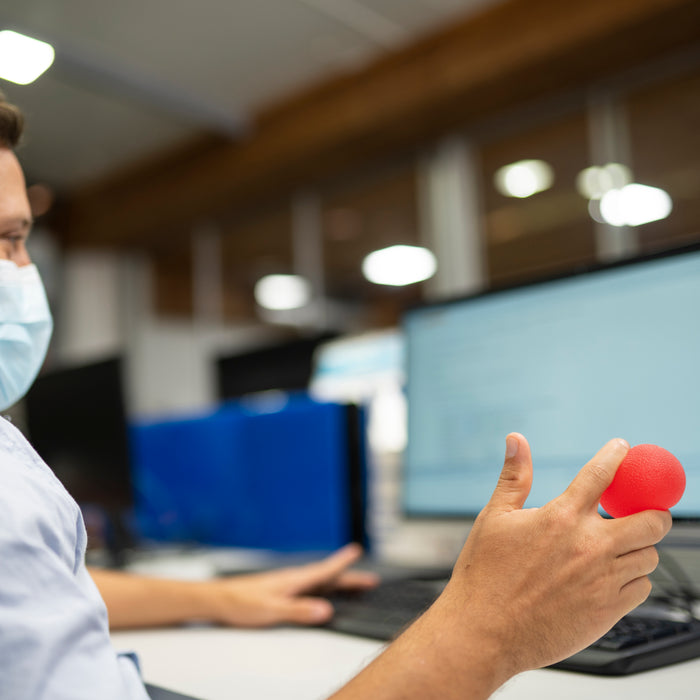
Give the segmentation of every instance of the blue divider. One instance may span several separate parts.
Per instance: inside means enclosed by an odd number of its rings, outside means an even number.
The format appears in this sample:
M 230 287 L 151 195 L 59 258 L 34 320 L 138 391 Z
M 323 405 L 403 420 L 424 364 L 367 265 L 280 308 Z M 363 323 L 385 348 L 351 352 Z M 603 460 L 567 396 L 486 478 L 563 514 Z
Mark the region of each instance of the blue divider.
M 144 538 L 165 542 L 183 542 L 271 549 L 281 551 L 313 551 L 334 549 L 352 539 L 348 433 L 345 406 L 314 401 L 304 395 L 291 397 L 282 409 L 270 412 L 257 411 L 241 403 L 229 403 L 210 415 L 190 419 L 134 424 L 131 429 L 137 527 Z

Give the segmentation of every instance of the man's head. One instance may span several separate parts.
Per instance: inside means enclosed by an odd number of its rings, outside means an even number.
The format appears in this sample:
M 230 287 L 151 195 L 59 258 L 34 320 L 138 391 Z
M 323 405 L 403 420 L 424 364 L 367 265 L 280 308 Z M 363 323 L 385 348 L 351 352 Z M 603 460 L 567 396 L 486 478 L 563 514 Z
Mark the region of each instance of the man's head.
M 13 150 L 21 137 L 23 120 L 19 110 L 7 103 L 0 92 L 0 411 L 12 405 L 26 393 L 43 363 L 47 350 L 53 325 L 50 311 L 39 273 L 31 263 L 26 247 L 26 240 L 32 224 L 32 217 L 23 172 Z
M 9 260 L 20 266 L 27 266 L 31 262 L 25 246 L 32 222 L 31 210 L 27 196 L 24 175 L 13 150 L 19 142 L 23 127 L 23 118 L 21 112 L 5 100 L 4 96 L 0 92 L 0 259 Z

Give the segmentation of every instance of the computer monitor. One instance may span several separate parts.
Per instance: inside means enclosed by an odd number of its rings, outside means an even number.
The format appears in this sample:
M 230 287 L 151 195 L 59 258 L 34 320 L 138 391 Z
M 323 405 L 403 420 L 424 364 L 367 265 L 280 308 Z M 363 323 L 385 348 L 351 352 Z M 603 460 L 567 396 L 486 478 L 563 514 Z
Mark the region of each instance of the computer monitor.
M 307 337 L 289 340 L 263 346 L 243 352 L 217 358 L 216 365 L 219 398 L 223 400 L 236 398 L 254 393 L 273 390 L 298 391 L 307 389 L 312 375 L 314 352 L 320 344 L 336 336 L 331 333 L 322 333 Z
M 106 545 L 118 559 L 121 549 L 127 545 L 122 516 L 133 506 L 128 429 L 122 385 L 122 362 L 120 358 L 110 358 L 83 365 L 52 370 L 39 376 L 25 399 L 26 419 L 30 442 L 81 507 L 94 506 L 100 509 L 108 520 L 109 532 L 103 533 L 107 539 Z
M 535 481 L 526 506 L 540 506 L 563 491 L 583 464 L 609 439 L 622 436 L 632 444 L 658 443 L 679 457 L 688 475 L 685 495 L 672 511 L 676 518 L 700 518 L 700 250 L 696 247 L 572 275 L 408 310 L 403 321 L 407 347 L 408 441 L 404 464 L 403 503 L 406 514 L 422 516 L 475 516 L 488 501 L 503 463 L 506 434 L 514 430 L 523 433 L 531 443 Z

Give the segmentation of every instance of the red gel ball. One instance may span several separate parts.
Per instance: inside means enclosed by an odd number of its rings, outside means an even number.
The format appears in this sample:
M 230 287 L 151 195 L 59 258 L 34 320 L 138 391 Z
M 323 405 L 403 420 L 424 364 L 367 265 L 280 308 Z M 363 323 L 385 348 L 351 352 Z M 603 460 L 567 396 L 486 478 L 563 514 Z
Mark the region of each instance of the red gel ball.
M 677 458 L 668 451 L 658 446 L 649 444 L 641 444 L 631 448 L 621 463 L 611 484 L 603 494 L 600 503 L 606 512 L 616 518 L 632 514 L 646 509 L 668 510 L 680 500 L 685 489 L 686 479 L 684 470 Z

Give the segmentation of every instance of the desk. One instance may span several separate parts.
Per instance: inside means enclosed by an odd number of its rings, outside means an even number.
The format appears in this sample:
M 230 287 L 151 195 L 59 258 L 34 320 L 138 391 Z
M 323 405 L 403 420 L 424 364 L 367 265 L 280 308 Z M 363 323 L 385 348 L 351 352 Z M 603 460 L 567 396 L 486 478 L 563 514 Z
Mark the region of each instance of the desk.
M 383 648 L 379 642 L 313 629 L 240 630 L 200 627 L 189 627 L 180 629 L 113 633 L 112 638 L 117 651 L 137 651 L 145 681 L 207 700 L 308 700 L 325 697 L 352 677 Z
M 186 627 L 179 629 L 112 633 L 114 646 L 120 651 L 132 650 L 138 652 L 146 681 L 207 700 L 321 700 L 348 680 L 381 651 L 383 645 L 379 642 L 316 629 L 239 630 L 205 627 Z M 700 659 L 691 661 L 636 675 L 608 678 L 545 669 L 523 673 L 509 682 L 495 695 L 500 700 L 541 700 L 549 698 L 566 698 L 570 700 L 659 700 L 669 698 L 676 700 L 697 700 L 700 692 Z

